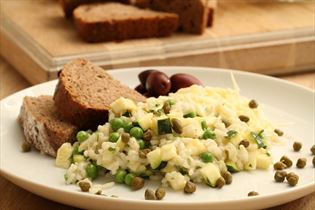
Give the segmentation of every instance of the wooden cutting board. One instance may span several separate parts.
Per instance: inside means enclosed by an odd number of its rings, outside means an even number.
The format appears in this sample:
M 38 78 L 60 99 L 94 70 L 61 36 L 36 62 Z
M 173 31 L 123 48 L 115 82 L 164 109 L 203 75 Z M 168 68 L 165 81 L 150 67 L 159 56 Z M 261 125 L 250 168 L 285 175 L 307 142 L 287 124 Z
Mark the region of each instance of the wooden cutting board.
M 2 0 L 1 5 L 0 49 L 2 56 L 6 59 L 25 77 L 34 84 L 55 78 L 57 72 L 69 60 L 79 57 L 85 57 L 108 69 L 126 67 L 161 65 L 181 65 L 217 67 L 237 69 L 270 74 L 274 74 L 315 69 L 315 50 L 314 19 L 315 9 L 313 0 L 305 1 L 298 3 L 284 3 L 276 0 L 272 1 L 230 0 L 220 0 L 215 15 L 214 27 L 209 28 L 202 36 L 182 34 L 178 33 L 168 38 L 131 40 L 118 43 L 114 42 L 91 44 L 83 42 L 78 36 L 71 21 L 64 19 L 62 11 L 56 0 Z

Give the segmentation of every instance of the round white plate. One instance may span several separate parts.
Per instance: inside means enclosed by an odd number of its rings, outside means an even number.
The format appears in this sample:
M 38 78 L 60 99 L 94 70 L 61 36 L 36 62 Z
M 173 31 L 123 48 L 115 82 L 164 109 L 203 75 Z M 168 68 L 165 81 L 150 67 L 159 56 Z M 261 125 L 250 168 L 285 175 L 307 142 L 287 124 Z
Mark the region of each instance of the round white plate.
M 14 183 L 38 195 L 66 204 L 89 209 L 152 209 L 238 209 L 259 209 L 282 204 L 306 195 L 314 191 L 315 169 L 312 165 L 312 157 L 309 149 L 314 143 L 314 91 L 275 78 L 249 73 L 233 71 L 236 80 L 241 90 L 241 94 L 251 99 L 256 99 L 267 115 L 274 123 L 285 124 L 281 129 L 285 131 L 285 136 L 288 140 L 284 145 L 272 147 L 272 156 L 276 161 L 283 155 L 289 156 L 294 162 L 294 166 L 286 171 L 292 171 L 298 174 L 300 179 L 296 187 L 291 187 L 286 183 L 275 183 L 273 176 L 274 172 L 272 168 L 266 171 L 241 172 L 233 175 L 233 183 L 220 189 L 216 189 L 200 185 L 194 195 L 186 195 L 181 192 L 175 192 L 168 190 L 165 199 L 161 201 L 144 201 L 144 190 L 148 187 L 154 189 L 157 185 L 153 183 L 147 183 L 143 189 L 135 192 L 122 185 L 116 185 L 107 191 L 108 196 L 99 196 L 81 192 L 76 185 L 65 185 L 63 177 L 65 170 L 55 167 L 53 158 L 41 154 L 34 150 L 28 153 L 20 153 L 20 145 L 23 139 L 23 135 L 17 121 L 19 110 L 24 96 L 37 96 L 43 94 L 53 94 L 56 81 L 52 81 L 28 88 L 1 100 L 1 174 Z M 193 67 L 155 67 L 155 69 L 163 70 L 169 75 L 181 72 L 193 74 L 208 86 L 215 86 L 227 88 L 233 88 L 231 77 L 231 71 L 227 70 Z M 148 68 L 135 68 L 109 71 L 114 77 L 131 87 L 135 87 L 139 83 L 137 77 L 138 73 Z M 303 169 L 296 169 L 295 162 L 300 157 L 307 157 L 307 166 Z M 291 148 L 294 141 L 299 141 L 303 143 L 303 148 L 299 153 L 293 152 Z M 247 193 L 251 191 L 259 191 L 259 196 L 247 197 Z M 116 194 L 118 198 L 109 197 Z

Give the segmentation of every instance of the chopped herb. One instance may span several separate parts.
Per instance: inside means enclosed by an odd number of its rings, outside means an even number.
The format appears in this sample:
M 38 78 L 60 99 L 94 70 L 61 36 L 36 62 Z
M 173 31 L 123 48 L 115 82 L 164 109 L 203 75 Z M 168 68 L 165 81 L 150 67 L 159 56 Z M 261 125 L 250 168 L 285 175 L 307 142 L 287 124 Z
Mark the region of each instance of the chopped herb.
M 196 113 L 192 112 L 190 112 L 186 114 L 182 117 L 187 118 L 192 118 L 196 117 Z
M 252 137 L 256 142 L 258 146 L 258 148 L 267 148 L 267 147 L 264 142 L 263 139 L 263 134 L 264 130 L 262 130 L 258 133 L 252 132 L 250 134 Z
M 129 117 L 133 116 L 132 115 L 130 111 L 126 111 L 122 116 Z
M 206 129 L 203 134 L 201 138 L 204 139 L 215 139 L 216 138 L 216 134 L 212 131 L 210 129 Z
M 272 155 L 268 152 L 265 154 L 270 157 Z
M 238 134 L 238 132 L 234 130 L 230 130 L 227 132 L 227 136 L 224 136 L 229 139 L 230 139 L 234 137 Z
M 205 120 L 204 120 L 201 122 L 201 126 L 203 130 L 206 130 L 207 128 L 207 124 Z
M 165 102 L 167 102 L 172 106 L 176 104 L 175 100 L 171 99 L 169 99 Z

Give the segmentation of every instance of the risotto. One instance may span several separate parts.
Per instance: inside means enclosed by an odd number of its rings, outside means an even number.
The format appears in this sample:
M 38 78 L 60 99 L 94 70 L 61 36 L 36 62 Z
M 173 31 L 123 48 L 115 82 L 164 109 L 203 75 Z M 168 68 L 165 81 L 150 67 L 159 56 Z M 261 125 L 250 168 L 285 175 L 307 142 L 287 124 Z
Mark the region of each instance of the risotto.
M 144 102 L 137 103 L 125 98 L 120 98 L 112 103 L 109 112 L 109 122 L 104 125 L 100 125 L 95 132 L 85 131 L 80 131 L 77 136 L 77 141 L 72 145 L 66 142 L 57 152 L 56 165 L 67 169 L 65 176 L 66 183 L 76 183 L 87 178 L 92 180 L 104 173 L 108 173 L 112 175 L 117 183 L 125 183 L 130 186 L 135 177 L 140 177 L 144 179 L 157 179 L 161 181 L 161 185 L 176 190 L 183 190 L 188 181 L 195 183 L 203 183 L 213 187 L 218 186 L 218 180 L 222 180 L 223 174 L 227 172 L 233 173 L 245 170 L 268 169 L 273 162 L 268 150 L 271 144 L 279 139 L 274 127 L 264 116 L 261 109 L 255 101 L 241 96 L 237 90 L 220 88 L 204 87 L 194 85 L 180 90 L 167 96 L 161 96 L 157 98 L 149 98 Z

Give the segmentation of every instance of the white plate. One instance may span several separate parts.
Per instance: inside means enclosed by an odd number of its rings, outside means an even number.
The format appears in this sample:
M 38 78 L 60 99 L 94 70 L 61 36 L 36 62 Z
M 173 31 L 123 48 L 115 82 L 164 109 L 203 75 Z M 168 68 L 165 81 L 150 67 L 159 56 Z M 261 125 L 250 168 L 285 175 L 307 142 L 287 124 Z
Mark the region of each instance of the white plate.
M 267 116 L 275 123 L 286 123 L 286 127 L 282 128 L 285 132 L 285 137 L 289 139 L 285 145 L 277 146 L 272 149 L 274 160 L 278 160 L 283 154 L 289 156 L 295 163 L 298 157 L 307 157 L 307 165 L 305 169 L 296 169 L 295 165 L 286 171 L 293 171 L 301 177 L 297 186 L 289 187 L 287 183 L 275 183 L 273 179 L 274 170 L 264 171 L 241 172 L 234 175 L 232 184 L 224 187 L 220 190 L 200 185 L 194 195 L 186 195 L 181 192 L 173 192 L 168 189 L 166 198 L 161 201 L 145 201 L 143 197 L 145 187 L 155 187 L 154 183 L 147 184 L 142 190 L 132 192 L 128 187 L 117 185 L 107 191 L 108 195 L 116 195 L 120 198 L 100 196 L 82 193 L 76 185 L 65 185 L 63 181 L 64 170 L 54 166 L 54 159 L 40 154 L 36 151 L 25 153 L 20 152 L 20 145 L 23 139 L 23 135 L 17 123 L 17 118 L 24 95 L 35 96 L 43 94 L 53 94 L 56 81 L 47 82 L 21 91 L 6 98 L 1 101 L 1 174 L 14 183 L 38 195 L 66 204 L 78 207 L 92 209 L 182 209 L 243 209 L 264 208 L 282 204 L 306 195 L 314 191 L 314 168 L 311 163 L 312 157 L 309 149 L 314 143 L 314 92 L 308 89 L 275 78 L 254 74 L 234 71 L 234 75 L 243 95 L 249 98 L 255 98 L 263 108 Z M 232 88 L 231 75 L 229 70 L 203 68 L 195 67 L 155 67 L 169 74 L 184 72 L 192 74 L 199 78 L 205 85 Z M 137 86 L 138 82 L 137 76 L 139 72 L 148 68 L 136 68 L 132 69 L 115 70 L 110 72 L 113 76 L 131 87 Z M 300 153 L 293 152 L 291 147 L 294 140 L 303 142 L 303 147 Z M 259 192 L 260 196 L 252 197 L 247 197 L 247 193 L 252 190 Z

